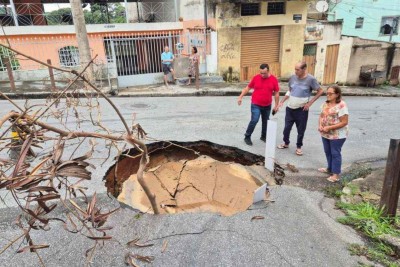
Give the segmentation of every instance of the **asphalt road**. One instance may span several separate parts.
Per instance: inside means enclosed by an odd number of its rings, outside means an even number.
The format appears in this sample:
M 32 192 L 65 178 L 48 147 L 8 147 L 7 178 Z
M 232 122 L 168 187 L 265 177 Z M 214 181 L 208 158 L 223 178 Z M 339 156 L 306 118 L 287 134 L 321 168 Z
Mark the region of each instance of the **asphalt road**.
M 275 202 L 229 217 L 223 217 L 216 214 L 186 214 L 158 216 L 146 215 L 139 219 L 135 219 L 136 212 L 125 208 L 111 218 L 110 222 L 115 228 L 111 233 L 118 242 L 110 242 L 96 254 L 93 266 L 124 266 L 123 257 L 127 251 L 155 256 L 154 266 L 337 266 L 355 266 L 358 259 L 349 255 L 347 248 L 348 243 L 362 242 L 352 230 L 335 222 L 337 212 L 333 208 L 333 201 L 326 199 L 320 192 L 310 192 L 301 188 L 283 186 L 272 189 L 271 197 Z M 254 144 L 251 148 L 243 143 L 243 135 L 250 117 L 250 97 L 246 98 L 239 108 L 236 103 L 236 97 L 184 97 L 180 98 L 117 98 L 113 99 L 127 120 L 131 120 L 132 112 L 136 114 L 136 123 L 140 123 L 151 137 L 162 140 L 194 141 L 202 139 L 225 145 L 234 146 L 258 154 L 264 154 L 264 144 L 259 140 L 260 124 L 256 129 L 253 138 Z M 361 160 L 386 158 L 390 138 L 400 138 L 400 98 L 388 98 L 346 97 L 350 113 L 350 136 L 344 146 L 343 152 L 345 165 Z M 43 233 L 36 231 L 33 235 L 39 242 L 49 242 L 51 247 L 41 252 L 47 266 L 82 266 L 84 261 L 84 252 L 92 245 L 87 239 L 74 235 L 65 233 L 60 225 L 54 224 L 51 231 Z M 317 129 L 318 111 L 322 98 L 311 109 L 308 128 L 304 142 L 304 156 L 300 157 L 294 154 L 294 146 L 287 150 L 277 151 L 277 161 L 293 163 L 302 171 L 324 166 L 325 161 L 321 142 Z M 0 204 L 0 248 L 20 233 L 11 223 L 15 210 Z M 15 247 L 0 256 L 0 262 L 8 266 L 37 266 L 38 262 L 33 254 L 21 255 L 14 254 Z M 108 106 L 104 106 L 102 118 L 104 125 L 113 130 L 124 130 L 115 113 Z M 105 193 L 105 189 L 101 178 L 112 161 L 108 161 L 103 167 L 97 166 L 91 185 L 91 192 Z M 152 248 L 141 249 L 128 249 L 124 244 L 138 236 L 155 244 Z M 95 157 L 97 165 L 107 150 L 98 146 Z M 279 126 L 278 132 L 282 132 L 284 113 L 280 112 L 275 116 Z M 12 108 L 9 103 L 2 101 L 0 115 Z M 102 195 L 104 205 L 119 206 Z M 166 251 L 162 254 L 161 249 L 165 239 L 169 242 Z M 250 221 L 254 215 L 265 216 L 264 220 Z M 89 122 L 82 122 L 83 129 L 91 129 Z M 75 125 L 72 119 L 65 125 L 71 129 Z M 77 154 L 83 153 L 87 150 L 82 147 Z M 295 131 L 291 137 L 295 141 Z M 53 119 L 48 122 L 56 124 Z M 38 103 L 37 99 L 31 103 Z
M 135 114 L 135 123 L 139 123 L 152 138 L 159 140 L 193 141 L 206 140 L 220 144 L 237 147 L 256 154 L 265 155 L 265 144 L 259 139 L 261 131 L 261 122 L 259 122 L 252 136 L 253 146 L 247 146 L 243 140 L 247 125 L 250 119 L 250 97 L 245 97 L 241 106 L 236 105 L 236 97 L 163 97 L 159 98 L 112 98 L 130 125 L 134 114 Z M 400 98 L 374 97 L 346 97 L 345 100 L 349 107 L 349 119 L 350 135 L 343 148 L 343 167 L 349 166 L 351 163 L 363 160 L 373 160 L 387 157 L 390 138 L 400 138 Z M 303 156 L 299 157 L 294 153 L 297 133 L 294 125 L 291 136 L 292 144 L 289 149 L 276 151 L 276 159 L 282 163 L 290 163 L 304 170 L 316 169 L 320 167 L 325 167 L 325 158 L 319 133 L 317 128 L 319 109 L 325 97 L 321 97 L 311 108 L 309 116 L 309 121 L 304 140 Z M 94 156 L 96 168 L 90 191 L 105 192 L 105 188 L 101 179 L 111 163 L 111 159 L 101 166 L 100 165 L 109 152 L 101 141 Z M 109 129 L 123 132 L 124 129 L 116 114 L 106 102 L 101 99 L 101 121 Z M 278 122 L 278 137 L 277 144 L 281 142 L 284 123 L 284 108 L 272 118 Z M 80 115 L 83 120 L 81 124 L 82 130 L 93 131 L 87 111 L 81 110 Z M 14 108 L 9 102 L 1 101 L 0 116 L 3 116 L 5 112 Z M 65 125 L 70 129 L 74 129 L 76 125 L 76 118 L 72 115 Z M 87 148 L 83 146 L 77 151 L 77 155 L 86 153 Z M 39 99 L 28 102 L 32 105 L 43 103 Z M 49 119 L 48 122 L 61 127 L 55 119 Z M 15 100 L 20 105 L 26 103 L 21 100 Z M 117 154 L 114 149 L 111 157 Z M 95 111 L 93 118 L 98 117 Z M 64 106 L 60 106 L 60 110 L 64 110 Z

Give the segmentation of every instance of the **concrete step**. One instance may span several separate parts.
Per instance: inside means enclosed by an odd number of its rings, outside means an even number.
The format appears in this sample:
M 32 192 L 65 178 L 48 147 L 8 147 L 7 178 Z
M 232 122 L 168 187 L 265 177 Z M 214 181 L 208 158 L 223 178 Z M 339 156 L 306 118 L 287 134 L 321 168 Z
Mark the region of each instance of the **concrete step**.
M 199 79 L 201 84 L 216 83 L 222 83 L 224 82 L 222 76 L 215 75 L 211 76 L 205 75 L 203 75 L 199 77 Z M 176 84 L 179 85 L 185 85 L 188 81 L 188 77 L 184 77 L 186 78 L 178 78 Z M 192 83 L 196 82 L 194 81 L 196 80 L 192 79 Z

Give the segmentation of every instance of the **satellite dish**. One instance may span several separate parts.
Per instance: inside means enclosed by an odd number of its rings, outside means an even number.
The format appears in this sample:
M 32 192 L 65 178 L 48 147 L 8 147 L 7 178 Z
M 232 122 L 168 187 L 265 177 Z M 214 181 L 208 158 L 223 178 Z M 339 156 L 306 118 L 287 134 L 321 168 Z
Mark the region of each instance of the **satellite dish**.
M 318 1 L 316 4 L 316 8 L 318 12 L 326 12 L 328 9 L 329 5 L 327 1 Z

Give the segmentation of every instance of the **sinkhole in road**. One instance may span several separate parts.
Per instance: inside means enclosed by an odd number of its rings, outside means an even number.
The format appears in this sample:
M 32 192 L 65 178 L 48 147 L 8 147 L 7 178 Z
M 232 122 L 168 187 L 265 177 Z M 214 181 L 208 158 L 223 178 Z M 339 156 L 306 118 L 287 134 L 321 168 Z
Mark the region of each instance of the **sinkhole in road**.
M 206 141 L 188 142 L 162 141 L 153 143 L 147 145 L 150 158 L 150 161 L 144 173 L 144 178 L 150 189 L 156 196 L 156 201 L 161 214 L 165 213 L 200 212 L 214 212 L 229 216 L 248 209 L 252 205 L 254 190 L 263 184 L 249 168 L 264 164 L 264 157 L 247 152 L 234 147 L 220 145 Z M 114 165 L 110 167 L 105 176 L 107 190 L 121 202 L 143 212 L 152 213 L 151 205 L 137 179 L 136 173 L 138 169 L 140 160 L 139 153 L 135 148 L 123 153 L 130 155 L 121 157 Z

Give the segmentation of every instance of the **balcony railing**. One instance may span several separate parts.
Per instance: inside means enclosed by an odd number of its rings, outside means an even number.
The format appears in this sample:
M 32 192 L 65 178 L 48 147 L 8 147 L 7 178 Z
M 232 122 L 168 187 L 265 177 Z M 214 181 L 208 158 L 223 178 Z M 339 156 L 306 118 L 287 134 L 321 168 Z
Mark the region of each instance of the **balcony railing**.
M 117 3 L 83 4 L 83 10 L 86 24 L 108 24 L 121 23 L 144 22 L 150 23 L 153 22 L 172 22 L 176 21 L 175 8 L 173 2 L 149 2 L 127 3 L 131 6 L 125 6 L 124 2 Z M 73 25 L 73 18 L 71 12 L 70 4 L 53 4 L 31 3 L 15 3 L 15 11 L 9 3 L 0 7 L 0 24 L 4 26 L 57 25 Z M 129 13 L 127 17 L 126 9 Z

